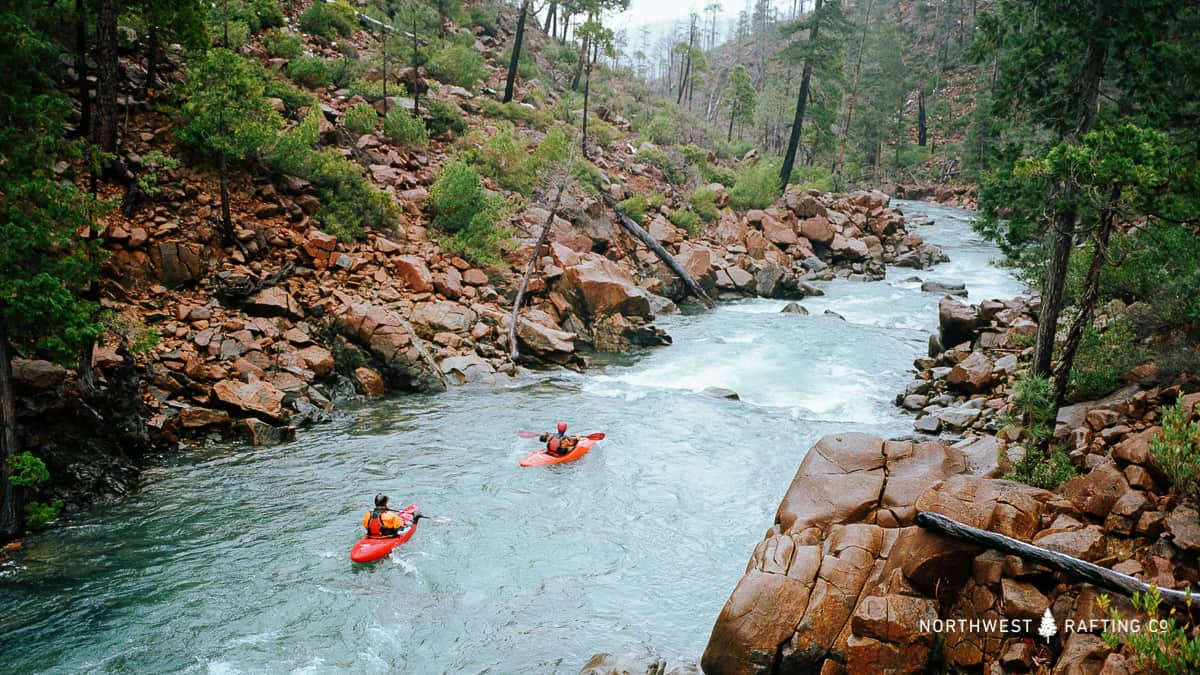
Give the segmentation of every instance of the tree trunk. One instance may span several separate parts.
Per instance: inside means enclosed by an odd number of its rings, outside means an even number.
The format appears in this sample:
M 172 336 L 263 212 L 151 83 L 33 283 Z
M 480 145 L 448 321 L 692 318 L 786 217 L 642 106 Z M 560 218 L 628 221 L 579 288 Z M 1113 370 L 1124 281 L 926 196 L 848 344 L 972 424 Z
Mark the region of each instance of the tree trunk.
M 388 99 L 387 84 L 389 72 L 388 71 L 388 50 L 386 33 L 382 45 L 382 60 L 383 66 L 381 75 L 382 75 L 383 115 L 386 119 L 388 112 Z
M 419 51 L 419 39 L 417 33 L 417 19 L 414 12 L 412 19 L 413 52 L 412 69 L 412 94 L 414 102 L 414 116 L 419 116 Z
M 529 0 L 524 0 L 521 6 L 513 49 L 511 57 L 504 96 L 502 102 L 507 103 L 512 100 L 514 84 L 518 68 L 520 54 L 522 46 L 523 36 L 527 13 L 529 8 Z
M 79 137 L 86 138 L 90 137 L 92 117 L 90 87 L 87 79 L 88 71 L 86 56 L 86 6 L 83 0 L 76 0 L 75 8 L 76 18 L 76 48 L 75 65 L 78 81 L 81 112 L 79 131 Z
M 584 100 L 582 124 L 582 131 L 581 150 L 584 158 L 588 159 L 587 134 L 589 105 L 590 79 L 592 68 L 590 61 L 590 54 L 585 54 L 585 58 L 588 58 L 589 63 L 586 68 L 587 72 L 586 79 L 584 86 Z
M 577 91 L 582 79 L 584 67 L 590 52 L 590 39 L 586 39 L 581 45 L 579 51 L 577 66 L 571 82 L 571 87 L 572 91 Z
M 716 305 L 698 284 L 664 247 L 639 225 L 617 208 L 615 202 L 605 193 L 601 199 L 617 213 L 622 226 L 644 244 L 659 257 L 662 262 L 678 276 L 693 295 L 711 309 Z
M 690 75 L 690 67 L 692 63 L 692 49 L 694 48 L 695 32 L 695 22 L 693 18 L 690 28 L 689 35 L 689 39 L 686 57 L 686 65 L 682 74 L 676 104 L 679 105 L 681 100 Z
M 222 224 L 226 245 L 231 245 L 235 239 L 232 226 L 229 205 L 227 156 L 225 152 L 222 152 L 220 158 L 220 191 Z
M 917 114 L 918 138 L 918 146 L 925 147 L 927 143 L 927 120 L 926 115 L 924 94 L 923 89 L 919 89 L 918 94 L 918 110 Z
M 543 32 L 553 37 L 556 37 L 557 27 L 557 14 L 558 2 L 551 2 L 547 13 L 543 28 Z
M 736 108 L 736 100 L 731 105 L 730 121 L 729 124 L 727 138 L 727 142 L 731 142 L 734 125 L 734 121 L 736 116 L 737 109 Z
M 869 26 L 874 0 L 868 0 L 865 18 L 852 81 L 852 86 L 847 103 L 847 110 L 842 130 L 838 156 L 834 172 L 839 178 L 844 164 L 845 153 L 848 140 L 848 134 L 854 111 L 866 38 Z
M 2 497 L 0 501 L 0 537 L 7 538 L 15 536 L 20 533 L 22 522 L 18 509 L 16 487 L 10 481 L 12 468 L 8 460 L 17 454 L 18 444 L 16 429 L 16 415 L 11 364 L 12 354 L 4 325 L 0 323 L 0 478 Z
M 159 48 L 159 30 L 157 26 L 152 26 L 149 31 L 147 50 L 147 71 L 144 90 L 144 97 L 149 98 L 151 90 L 157 88 L 155 81 L 157 72 Z
M 1060 206 L 1054 209 L 1051 219 L 1053 242 L 1053 252 L 1047 272 L 1047 277 L 1041 301 L 1033 374 L 1045 377 L 1050 375 L 1058 320 L 1062 305 L 1062 295 L 1065 288 L 1070 254 L 1073 242 L 1077 210 L 1074 184 L 1069 180 L 1062 181 Z M 1100 40 L 1107 34 L 1112 0 L 1097 0 L 1096 25 L 1089 35 L 1086 55 L 1081 80 L 1078 124 L 1068 139 L 1069 144 L 1076 142 L 1091 129 L 1106 57 L 1106 45 Z
M 115 153 L 117 145 L 117 89 L 118 85 L 117 0 L 99 0 L 97 18 L 97 59 L 99 68 L 98 95 L 98 117 L 95 142 L 105 153 Z
M 533 253 L 525 271 L 514 302 L 509 331 L 510 359 L 515 363 L 520 356 L 517 341 L 517 329 L 519 318 L 519 312 L 523 302 L 529 279 L 535 270 L 555 218 L 570 176 L 569 168 L 573 162 L 573 151 L 567 162 L 568 171 L 564 173 L 558 187 L 556 195 L 540 234 L 533 249 Z
M 781 191 L 786 191 L 795 162 L 803 125 L 813 66 L 813 59 L 811 53 L 805 60 L 803 69 L 796 110 L 787 148 L 780 174 Z M 812 26 L 809 32 L 809 42 L 815 44 L 819 31 L 819 14 L 824 0 L 816 0 Z
M 1078 314 L 1069 331 L 1055 376 L 1056 404 L 1063 405 L 1075 356 L 1085 330 L 1090 324 L 1098 298 L 1098 290 L 1100 274 L 1107 257 L 1108 243 L 1116 222 L 1116 211 L 1122 189 L 1120 184 L 1114 184 L 1111 189 L 1110 196 L 1102 213 L 1096 235 L 1095 247 L 1085 281 Z

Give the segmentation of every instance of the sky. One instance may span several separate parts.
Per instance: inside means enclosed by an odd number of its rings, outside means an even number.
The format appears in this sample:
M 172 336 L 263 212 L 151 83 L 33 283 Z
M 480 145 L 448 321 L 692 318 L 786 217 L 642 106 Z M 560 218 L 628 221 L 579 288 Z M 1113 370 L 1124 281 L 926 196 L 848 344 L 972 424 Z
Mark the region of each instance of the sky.
M 610 20 L 610 24 L 615 30 L 625 29 L 630 37 L 636 36 L 642 25 L 649 25 L 655 41 L 660 33 L 668 28 L 676 20 L 685 21 L 692 11 L 701 15 L 702 19 L 708 19 L 703 9 L 714 0 L 632 0 L 629 10 L 613 16 Z M 745 0 L 717 0 L 722 6 L 721 23 L 718 28 L 719 34 L 727 33 L 727 24 L 736 18 L 737 14 L 746 4 Z

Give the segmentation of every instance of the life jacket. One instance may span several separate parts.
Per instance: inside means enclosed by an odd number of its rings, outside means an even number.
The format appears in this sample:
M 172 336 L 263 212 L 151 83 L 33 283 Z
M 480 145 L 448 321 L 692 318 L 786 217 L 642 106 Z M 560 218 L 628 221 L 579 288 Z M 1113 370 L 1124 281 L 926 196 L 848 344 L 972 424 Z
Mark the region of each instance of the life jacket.
M 377 507 L 371 513 L 368 519 L 366 526 L 368 537 L 375 538 L 384 538 L 396 536 L 400 529 L 403 529 L 403 521 L 400 517 L 398 511 L 387 507 Z M 401 521 L 401 527 L 387 527 L 383 522 L 382 518 L 384 513 L 389 513 L 396 514 L 396 519 Z

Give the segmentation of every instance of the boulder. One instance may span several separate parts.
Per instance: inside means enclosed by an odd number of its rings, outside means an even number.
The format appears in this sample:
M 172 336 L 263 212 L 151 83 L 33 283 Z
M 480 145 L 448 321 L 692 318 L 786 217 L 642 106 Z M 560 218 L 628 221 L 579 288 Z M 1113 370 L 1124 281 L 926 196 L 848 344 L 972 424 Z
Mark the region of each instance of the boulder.
M 973 340 L 978 322 L 977 310 L 973 307 L 960 303 L 949 296 L 945 296 L 939 302 L 939 343 L 947 348 Z
M 403 280 L 408 288 L 416 293 L 432 292 L 434 288 L 433 278 L 424 261 L 416 256 L 399 256 L 393 259 L 393 265 L 397 273 Z
M 761 225 L 764 236 L 770 242 L 783 247 L 797 243 L 798 239 L 795 232 L 791 226 L 773 217 L 769 214 L 764 214 L 761 221 Z
M 244 415 L 264 418 L 268 421 L 279 422 L 284 420 L 285 416 L 282 405 L 285 393 L 266 381 L 242 382 L 231 380 L 223 380 L 213 386 L 213 394 L 218 401 Z
M 51 362 L 43 360 L 33 360 L 14 358 L 11 363 L 13 381 L 20 386 L 35 390 L 47 390 L 54 389 L 63 382 L 67 374 L 67 370 Z
M 443 388 L 439 378 L 431 373 L 403 320 L 389 309 L 368 303 L 346 302 L 334 310 L 334 328 L 355 343 L 367 349 L 380 363 L 381 376 L 394 388 L 407 390 L 432 391 Z
M 740 400 L 740 397 L 737 392 L 727 388 L 719 387 L 706 387 L 701 393 L 710 397 L 715 398 L 729 400 Z
M 694 662 L 683 660 L 673 663 L 664 658 L 649 654 L 619 654 L 601 653 L 593 655 L 580 671 L 579 675 L 702 675 L 698 667 Z
M 954 366 L 947 377 L 947 383 L 967 393 L 979 393 L 987 389 L 994 381 L 992 361 L 981 352 L 972 352 L 967 358 Z
M 1165 519 L 1166 528 L 1171 534 L 1173 542 L 1176 547 L 1193 555 L 1200 553 L 1200 516 L 1195 509 L 1185 506 L 1178 506 Z
M 295 439 L 295 428 L 291 426 L 279 427 L 255 418 L 241 420 L 240 424 L 253 446 L 268 446 L 275 445 Z
M 317 377 L 324 377 L 329 375 L 333 372 L 335 365 L 334 357 L 330 351 L 320 346 L 313 345 L 303 348 L 297 352 L 297 356 L 303 366 L 314 373 Z
M 843 237 L 845 236 L 838 234 L 834 236 L 829 248 L 836 259 L 851 260 L 863 260 L 871 257 L 867 244 L 863 241 L 859 239 Z
M 575 351 L 574 339 L 578 336 L 574 333 L 561 330 L 550 316 L 544 312 L 530 308 L 522 308 L 516 332 L 517 337 L 521 344 L 537 353 L 548 354 L 557 352 L 562 353 L 571 353 Z M 505 318 L 505 328 L 510 324 Z
M 795 302 L 790 302 L 779 311 L 782 313 L 788 313 L 808 316 L 809 313 L 807 309 Z
M 382 377 L 375 371 L 366 367 L 359 367 L 354 370 L 354 379 L 360 392 L 367 397 L 379 397 L 384 395 L 386 388 Z
M 818 215 L 801 220 L 798 225 L 799 234 L 811 242 L 825 245 L 829 245 L 834 239 L 835 233 L 827 218 L 823 215 Z
M 173 241 L 159 243 L 150 249 L 150 257 L 161 283 L 169 288 L 175 288 L 186 285 L 198 279 L 204 273 L 205 263 L 202 257 L 203 247 L 199 244 Z
M 922 282 L 921 289 L 924 292 L 963 297 L 967 297 L 968 293 L 965 284 L 930 280 Z
M 476 354 L 471 354 L 444 359 L 441 363 L 442 372 L 461 384 L 466 383 L 496 383 L 496 370 L 491 364 Z
M 433 332 L 444 330 L 459 333 L 465 333 L 469 331 L 476 320 L 476 316 L 472 310 L 456 302 L 444 301 L 435 302 L 419 303 L 411 310 L 410 319 L 414 325 L 423 327 Z
M 785 203 L 790 210 L 799 218 L 808 218 L 817 216 L 824 217 L 827 215 L 827 209 L 821 202 L 812 195 L 793 190 L 789 190 L 785 195 Z
M 272 286 L 255 293 L 244 305 L 245 311 L 249 314 L 267 317 L 277 317 L 284 316 L 292 318 L 301 318 L 305 315 L 302 307 L 288 291 L 279 286 Z
M 567 268 L 564 275 L 565 282 L 578 296 L 585 314 L 595 317 L 616 313 L 631 317 L 651 318 L 652 314 L 650 293 L 636 284 L 625 269 L 610 260 L 594 254 L 588 254 L 579 264 Z
M 224 426 L 230 423 L 231 419 L 227 412 L 220 410 L 215 410 L 198 406 L 189 406 L 180 410 L 177 418 L 181 427 L 185 429 L 193 430 L 213 426 Z

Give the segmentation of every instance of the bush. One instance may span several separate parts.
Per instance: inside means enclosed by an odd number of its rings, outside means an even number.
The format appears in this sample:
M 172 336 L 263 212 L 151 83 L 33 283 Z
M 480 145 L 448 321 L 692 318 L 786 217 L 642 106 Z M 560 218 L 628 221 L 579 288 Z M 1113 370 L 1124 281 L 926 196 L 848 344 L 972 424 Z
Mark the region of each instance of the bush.
M 705 164 L 700 167 L 700 175 L 705 182 L 710 184 L 714 183 L 718 183 L 730 189 L 736 182 L 736 177 L 733 172 L 725 168 L 709 164 Z
M 260 69 L 263 80 L 265 97 L 280 98 L 284 103 L 288 110 L 294 111 L 314 104 L 316 100 L 313 95 L 301 90 L 285 80 L 275 76 L 264 69 Z
M 671 156 L 659 148 L 654 147 L 640 150 L 637 155 L 640 160 L 662 171 L 664 179 L 673 184 L 680 184 L 686 182 L 687 175 Z
M 495 37 L 498 33 L 499 13 L 496 7 L 487 5 L 469 8 L 469 20 L 471 25 L 480 27 L 484 35 Z
M 1136 343 L 1136 335 L 1131 323 L 1124 320 L 1114 320 L 1103 327 L 1091 326 L 1085 329 L 1076 355 L 1068 382 L 1068 392 L 1070 400 L 1079 401 L 1095 399 L 1116 389 L 1125 374 L 1142 360 L 1143 352 Z
M 700 234 L 702 229 L 699 225 L 699 219 L 697 215 L 689 210 L 680 208 L 670 211 L 667 218 L 674 224 L 685 229 L 690 234 L 694 236 Z
M 605 182 L 604 174 L 593 164 L 589 161 L 585 159 L 576 159 L 572 168 L 572 175 L 578 180 L 585 191 L 594 197 L 598 197 Z
M 1027 375 L 1016 381 L 1014 388 L 1013 415 L 1004 420 L 1008 424 L 1021 428 L 1025 447 L 1025 456 L 1013 465 L 1012 471 L 1004 477 L 1044 489 L 1053 489 L 1076 474 L 1068 455 L 1060 449 L 1051 449 L 1048 456 L 1043 448 L 1053 435 L 1057 411 L 1053 383 L 1046 378 Z
M 272 30 L 264 36 L 264 44 L 270 54 L 275 57 L 291 60 L 300 57 L 303 53 L 303 45 L 301 41 L 298 37 L 288 34 L 278 30 Z
M 318 57 L 306 57 L 290 62 L 287 67 L 287 74 L 296 83 L 311 89 L 328 86 L 332 80 L 329 66 L 324 60 Z
M 778 166 L 768 161 L 742 162 L 739 167 L 734 185 L 729 194 L 731 203 L 737 208 L 760 209 L 769 207 L 779 194 L 779 185 Z
M 644 224 L 645 220 L 646 214 L 650 207 L 647 199 L 644 195 L 636 194 L 631 197 L 616 204 L 616 208 L 627 215 L 631 219 L 640 224 Z
M 507 120 L 516 123 L 521 123 L 539 129 L 546 129 L 554 122 L 551 114 L 544 111 L 532 108 L 520 103 L 512 102 L 505 104 L 488 99 L 478 102 L 483 113 L 491 117 Z
M 819 166 L 805 166 L 797 165 L 793 169 L 789 179 L 789 184 L 794 184 L 805 190 L 817 190 L 823 192 L 832 192 L 835 188 L 836 176 L 826 168 Z
M 522 82 L 541 77 L 541 72 L 530 49 L 523 49 L 518 61 L 517 72 Z M 507 68 L 511 61 L 512 52 L 511 47 L 504 51 L 499 61 L 505 68 L 505 75 L 507 75 Z
M 484 188 L 475 169 L 459 158 L 444 167 L 430 190 L 428 203 L 434 214 L 433 224 L 450 236 L 441 243 L 448 251 L 461 254 L 480 262 L 497 263 L 500 245 L 510 238 L 508 231 L 496 223 L 505 215 L 506 205 L 503 200 Z
M 423 121 L 401 106 L 394 106 L 388 112 L 383 125 L 385 134 L 394 141 L 405 145 L 414 146 L 425 145 L 428 141 L 428 132 Z
M 678 139 L 679 131 L 678 127 L 668 113 L 660 113 L 651 119 L 646 125 L 642 132 L 645 137 L 652 142 L 658 145 L 671 145 Z
M 460 86 L 472 91 L 476 81 L 482 79 L 486 75 L 483 56 L 470 47 L 458 46 L 452 46 L 438 52 L 427 65 L 427 69 L 434 78 L 443 83 Z
M 338 35 L 348 37 L 353 33 L 356 27 L 355 11 L 350 6 L 341 2 L 331 3 L 316 1 L 300 15 L 300 28 L 308 33 L 331 39 Z
M 448 102 L 436 99 L 426 99 L 424 107 L 425 124 L 431 136 L 437 136 L 448 130 L 457 134 L 463 133 L 467 128 L 461 110 L 456 106 Z
M 42 528 L 57 517 L 63 505 L 63 500 L 57 498 L 48 504 L 38 501 L 30 501 L 25 505 L 24 510 L 26 515 L 25 522 L 26 526 L 32 530 L 38 530 Z
M 282 27 L 284 22 L 284 16 L 281 8 L 276 0 L 243 0 L 245 11 L 239 15 L 239 19 L 245 21 L 253 32 L 257 33 L 264 29 Z
M 681 148 L 681 153 L 686 163 L 692 166 L 701 167 L 708 163 L 708 151 L 694 144 L 690 143 Z
M 720 213 L 716 203 L 716 192 L 707 188 L 700 188 L 693 192 L 687 199 L 689 205 L 692 211 L 701 219 L 708 224 L 716 221 L 720 217 Z
M 362 135 L 374 131 L 378 122 L 378 113 L 369 103 L 361 102 L 349 108 L 345 113 L 342 119 L 343 126 L 358 135 Z
M 507 124 L 501 126 L 497 133 L 483 141 L 480 147 L 467 153 L 470 160 L 485 175 L 492 177 L 503 187 L 527 196 L 531 193 L 537 182 L 539 173 L 557 163 L 566 159 L 568 155 L 568 141 L 562 130 L 552 130 L 534 150 L 530 153 L 528 140 L 518 134 L 514 126 Z
M 1200 672 L 1200 633 L 1186 621 L 1187 613 L 1177 615 L 1174 608 L 1164 616 L 1159 610 L 1162 599 L 1160 590 L 1152 584 L 1148 593 L 1135 592 L 1131 598 L 1133 607 L 1146 615 L 1148 620 L 1141 625 L 1156 627 L 1150 630 L 1132 631 L 1125 635 L 1107 632 L 1102 633 L 1103 641 L 1112 649 L 1119 650 L 1123 639 L 1134 658 L 1138 672 L 1159 672 L 1175 675 Z M 1124 625 L 1128 620 L 1117 608 L 1110 608 L 1107 596 L 1101 594 L 1099 605 L 1102 610 L 1108 610 L 1113 625 Z
M 9 479 L 13 486 L 26 487 L 36 486 L 49 480 L 50 474 L 43 461 L 28 451 L 25 451 L 7 458 L 12 470 Z
M 611 146 L 618 136 L 617 130 L 611 125 L 599 119 L 589 119 L 588 130 L 589 138 L 593 143 L 599 147 L 604 148 Z
M 361 61 L 353 58 L 341 58 L 329 64 L 329 74 L 332 84 L 339 89 L 348 87 L 363 73 L 363 65 Z M 394 93 L 389 90 L 389 94 Z
M 1006 479 L 1022 482 L 1035 487 L 1052 490 L 1077 474 L 1066 453 L 1059 449 L 1050 451 L 1049 457 L 1039 448 L 1027 446 L 1025 456 L 1012 467 L 1013 471 L 1003 477 Z
M 1163 410 L 1161 434 L 1150 442 L 1150 450 L 1156 464 L 1177 488 L 1186 495 L 1200 498 L 1200 424 L 1192 420 L 1195 410 L 1183 410 L 1182 400 Z

